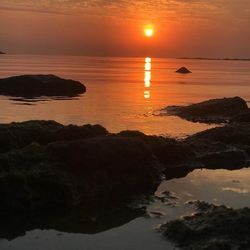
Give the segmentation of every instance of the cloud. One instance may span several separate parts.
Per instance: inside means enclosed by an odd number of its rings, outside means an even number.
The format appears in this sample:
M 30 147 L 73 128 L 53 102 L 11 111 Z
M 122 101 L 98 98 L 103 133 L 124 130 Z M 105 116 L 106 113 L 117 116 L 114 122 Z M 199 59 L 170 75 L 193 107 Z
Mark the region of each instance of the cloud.
M 234 20 L 249 21 L 250 19 L 250 0 L 226 0 L 163 0 L 10 0 L 1 0 L 0 5 L 0 10 L 17 11 L 29 11 L 43 13 L 84 15 L 114 16 L 119 18 L 148 19 L 163 19 L 167 21 L 173 21 L 176 19 L 180 19 L 184 20 L 189 18 L 203 20 L 218 18 L 230 18 Z

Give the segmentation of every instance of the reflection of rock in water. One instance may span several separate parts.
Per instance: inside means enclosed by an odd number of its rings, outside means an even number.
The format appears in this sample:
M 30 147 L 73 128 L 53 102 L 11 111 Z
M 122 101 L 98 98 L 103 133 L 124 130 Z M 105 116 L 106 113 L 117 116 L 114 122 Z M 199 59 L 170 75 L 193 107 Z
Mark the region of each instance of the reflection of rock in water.
M 18 97 L 20 98 L 10 98 L 11 102 L 12 101 L 14 102 L 11 104 L 18 105 L 34 105 L 38 103 L 45 102 L 60 100 L 60 101 L 65 100 L 75 100 L 79 99 L 79 96 L 71 96 L 73 97 L 67 96 L 69 97 L 63 96 L 45 96 L 41 98 L 37 97 L 27 98 Z
M 73 97 L 86 92 L 86 88 L 84 85 L 77 81 L 67 79 L 63 79 L 59 77 L 52 75 L 24 75 L 20 76 L 17 76 L 0 79 L 0 94 L 2 95 L 18 97 L 31 98 L 43 96 L 51 96 L 49 97 L 58 96 Z
M 70 210 L 64 210 L 43 214 L 45 213 L 39 213 L 31 215 L 14 216 L 1 218 L 0 231 L 0 238 L 10 240 L 17 238 L 17 237 L 25 235 L 25 232 L 36 229 L 49 230 L 53 229 L 62 232 L 71 233 L 94 234 L 98 233 L 117 227 L 124 225 L 134 219 L 145 215 L 145 208 L 134 208 L 123 202 L 114 202 L 115 198 L 109 199 L 112 197 L 105 197 L 107 198 L 100 199 L 83 206 L 80 205 Z

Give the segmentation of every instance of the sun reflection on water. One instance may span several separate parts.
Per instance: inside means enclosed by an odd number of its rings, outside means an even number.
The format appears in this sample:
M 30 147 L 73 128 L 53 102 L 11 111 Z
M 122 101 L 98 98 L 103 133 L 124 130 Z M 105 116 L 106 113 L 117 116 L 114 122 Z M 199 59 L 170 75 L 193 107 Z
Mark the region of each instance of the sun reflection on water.
M 144 86 L 146 89 L 144 92 L 144 98 L 146 99 L 150 99 L 150 91 L 149 89 L 151 85 L 151 70 L 152 66 L 151 65 L 152 59 L 150 57 L 146 57 L 145 59 L 144 76 Z

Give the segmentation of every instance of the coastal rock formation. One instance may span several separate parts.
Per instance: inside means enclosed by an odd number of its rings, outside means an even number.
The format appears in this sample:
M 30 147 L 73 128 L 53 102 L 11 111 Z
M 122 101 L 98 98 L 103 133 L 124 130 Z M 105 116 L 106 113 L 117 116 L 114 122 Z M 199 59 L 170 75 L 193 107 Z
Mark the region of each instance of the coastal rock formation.
M 153 193 L 160 180 L 160 165 L 153 156 L 149 147 L 139 138 L 107 134 L 106 130 L 100 126 L 92 126 L 88 125 L 80 127 L 74 126 L 64 126 L 52 121 L 32 121 L 28 122 L 7 124 L 0 127 L 0 138 L 2 139 L 0 159 L 0 214 L 23 213 L 38 211 L 47 211 L 51 209 L 64 209 L 80 203 L 84 203 L 106 196 L 120 196 L 124 199 L 137 194 Z
M 245 119 L 249 119 L 249 109 L 246 102 L 242 98 L 238 97 L 232 97 L 234 98 L 213 99 L 195 104 L 190 105 L 186 106 L 170 106 L 164 109 L 168 115 L 175 115 L 187 120 L 195 122 L 214 123 L 224 123 L 229 121 L 232 119 L 240 121 L 240 119 L 244 119 L 244 118 L 238 115 L 247 113 L 246 118 Z
M 0 51 L 0 55 L 2 54 L 6 54 L 4 52 Z
M 239 122 L 237 123 L 241 122 L 240 123 L 246 122 L 246 123 L 250 122 L 250 108 L 248 111 L 241 113 L 235 116 L 231 119 L 231 122 L 237 122 L 235 123 Z
M 203 166 L 207 168 L 216 168 L 235 169 L 249 166 L 250 148 L 250 128 L 248 123 L 232 123 L 224 126 L 206 130 L 191 136 L 185 139 L 182 143 L 189 145 L 196 154 L 195 162 L 199 165 Z
M 165 225 L 161 226 L 161 230 L 164 236 L 173 242 L 179 247 L 186 250 L 202 250 L 236 249 L 250 249 L 250 229 L 249 225 L 250 221 L 250 208 L 237 209 L 233 209 L 222 206 L 211 205 L 203 202 L 198 202 L 199 212 L 193 215 L 184 217 L 184 218 L 166 223 Z
M 118 134 L 111 134 L 104 128 L 99 125 L 70 126 L 64 126 L 53 121 L 28 121 L 28 122 L 5 124 L 0 125 L 0 184 L 0 214 L 23 213 L 38 211 L 47 211 L 51 209 L 64 209 L 80 203 L 85 205 L 89 202 L 106 196 L 127 199 L 143 194 L 153 194 L 164 174 L 166 179 L 175 178 L 184 176 L 194 169 L 203 167 L 212 168 L 217 167 L 235 169 L 249 165 L 250 147 L 250 130 L 248 124 L 234 124 L 208 130 L 179 141 L 174 139 L 157 136 L 149 136 L 137 131 L 124 131 Z
M 47 219 L 58 211 L 64 214 L 60 220 L 67 215 L 69 210 L 79 205 L 85 212 L 92 203 L 90 210 L 102 202 L 105 206 L 112 200 L 122 204 L 121 207 L 125 207 L 128 202 L 141 196 L 153 194 L 161 181 L 163 176 L 167 179 L 183 177 L 196 168 L 220 168 L 235 169 L 249 166 L 250 152 L 250 128 L 248 123 L 234 123 L 200 132 L 183 140 L 178 140 L 157 136 L 148 136 L 138 131 L 124 131 L 117 134 L 110 134 L 106 129 L 99 125 L 91 125 L 77 126 L 71 125 L 65 126 L 53 121 L 29 121 L 18 123 L 4 124 L 0 125 L 0 192 L 0 217 L 3 223 L 9 223 L 11 218 L 15 215 L 14 224 L 20 220 L 27 221 L 27 215 L 32 223 L 19 228 L 17 233 L 37 225 L 42 222 L 33 221 L 33 217 L 38 213 L 46 217 L 44 227 L 51 227 L 46 224 Z M 59 228 L 67 224 L 54 225 L 53 228 Z M 134 214 L 132 210 L 128 218 L 132 218 Z M 3 227 L 0 231 L 7 232 Z M 11 234 L 5 237 L 15 237 Z M 81 230 L 85 230 L 83 225 Z
M 185 74 L 192 73 L 190 70 L 185 67 L 183 67 L 179 68 L 176 72 L 176 73 Z
M 76 140 L 90 138 L 94 137 L 107 135 L 108 131 L 103 127 L 99 125 L 88 125 L 78 126 L 72 125 L 64 126 L 54 121 L 25 121 L 27 122 L 4 124 L 0 124 L 0 142 L 1 140 L 0 149 L 0 153 L 8 152 L 14 150 L 21 149 L 33 143 L 36 143 L 40 145 L 46 145 L 52 142 Z
M 30 98 L 42 96 L 66 96 L 70 97 L 72 96 L 76 96 L 85 92 L 86 92 L 86 88 L 83 84 L 78 81 L 71 80 L 67 79 L 63 79 L 54 75 L 20 75 L 22 76 L 17 76 L 0 79 L 0 94 L 3 95 L 23 97 Z

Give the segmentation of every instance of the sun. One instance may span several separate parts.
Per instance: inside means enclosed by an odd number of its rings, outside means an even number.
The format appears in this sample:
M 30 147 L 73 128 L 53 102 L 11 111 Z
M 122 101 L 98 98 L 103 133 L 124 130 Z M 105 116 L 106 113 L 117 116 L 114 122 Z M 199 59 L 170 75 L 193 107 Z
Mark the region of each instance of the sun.
M 146 27 L 145 25 L 144 32 L 145 36 L 148 37 L 152 37 L 154 34 L 154 30 L 152 26 L 153 25 L 147 25 Z

